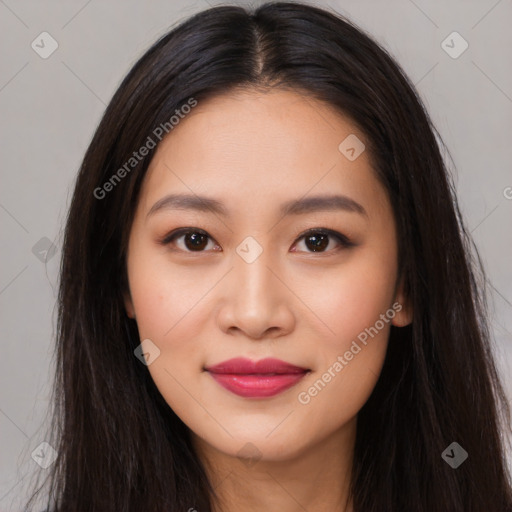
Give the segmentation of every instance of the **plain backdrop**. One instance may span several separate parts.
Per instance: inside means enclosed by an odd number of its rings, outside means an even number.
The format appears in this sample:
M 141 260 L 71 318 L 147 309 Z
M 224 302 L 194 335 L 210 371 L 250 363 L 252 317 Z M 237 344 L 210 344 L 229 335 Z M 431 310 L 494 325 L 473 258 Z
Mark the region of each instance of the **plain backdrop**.
M 218 3 L 212 0 L 187 1 L 83 0 L 52 1 L 0 0 L 0 45 L 2 52 L 0 75 L 1 155 L 0 213 L 2 262 L 0 275 L 1 344 L 0 371 L 0 511 L 19 510 L 37 465 L 30 455 L 45 439 L 44 420 L 50 397 L 58 269 L 61 252 L 62 229 L 78 167 L 107 103 L 132 64 L 155 40 L 182 19 Z M 425 0 L 330 0 L 310 3 L 335 9 L 366 30 L 395 57 L 414 82 L 452 156 L 454 177 L 462 212 L 485 264 L 490 284 L 491 320 L 498 361 L 509 393 L 512 397 L 512 315 L 511 228 L 512 206 L 512 75 L 510 52 L 512 45 L 512 0 L 429 1 Z M 40 56 L 57 44 L 58 48 L 47 59 Z M 238 1 L 237 5 L 257 5 L 261 2 Z

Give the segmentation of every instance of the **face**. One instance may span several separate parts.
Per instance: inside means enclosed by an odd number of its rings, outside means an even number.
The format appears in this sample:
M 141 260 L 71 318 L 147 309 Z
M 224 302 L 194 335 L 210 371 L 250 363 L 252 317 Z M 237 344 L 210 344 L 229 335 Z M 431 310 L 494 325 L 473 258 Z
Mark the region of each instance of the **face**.
M 264 460 L 287 460 L 354 425 L 357 415 L 374 388 L 385 357 L 390 325 L 406 325 L 411 318 L 397 281 L 397 237 L 390 203 L 372 168 L 363 133 L 331 107 L 294 92 L 273 90 L 267 93 L 247 91 L 199 103 L 159 145 L 145 178 L 130 235 L 127 260 L 130 293 L 125 302 L 127 314 L 136 320 L 144 349 L 148 356 L 148 370 L 167 403 L 190 429 L 195 439 L 224 454 L 235 456 L 251 445 Z M 246 358 L 245 364 L 219 364 L 236 358 Z M 257 366 L 249 364 L 268 358 L 277 359 Z

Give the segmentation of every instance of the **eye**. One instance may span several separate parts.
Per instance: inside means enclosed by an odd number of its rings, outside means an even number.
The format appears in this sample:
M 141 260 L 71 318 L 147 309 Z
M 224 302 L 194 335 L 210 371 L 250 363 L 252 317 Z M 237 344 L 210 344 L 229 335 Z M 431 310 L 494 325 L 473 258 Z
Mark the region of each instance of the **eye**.
M 181 228 L 172 232 L 163 239 L 160 243 L 163 245 L 169 245 L 183 238 L 182 243 L 178 243 L 178 249 L 187 252 L 204 252 L 204 249 L 208 247 L 208 241 L 214 240 L 204 231 L 197 228 Z
M 303 239 L 307 251 L 298 251 L 292 248 L 292 252 L 328 252 L 332 250 L 337 250 L 354 246 L 355 244 L 348 239 L 345 235 L 335 231 L 323 228 L 309 229 L 296 240 L 300 241 Z M 198 228 L 189 227 L 177 229 L 166 236 L 160 243 L 166 246 L 172 244 L 176 244 L 178 249 L 184 252 L 204 252 L 212 247 L 208 247 L 208 243 L 214 241 L 205 231 Z M 212 250 L 222 251 L 219 246 L 214 244 L 214 247 L 220 248 Z M 333 239 L 335 247 L 332 247 Z M 297 242 L 294 245 L 296 248 Z
M 333 238 L 338 245 L 334 250 L 339 250 L 342 248 L 347 248 L 356 245 L 348 239 L 345 235 L 332 230 L 321 228 L 316 228 L 307 231 L 307 232 L 299 237 L 298 241 L 304 239 L 304 244 L 308 250 L 305 252 L 328 252 L 333 249 L 331 243 Z M 292 251 L 295 252 L 302 252 L 300 251 Z

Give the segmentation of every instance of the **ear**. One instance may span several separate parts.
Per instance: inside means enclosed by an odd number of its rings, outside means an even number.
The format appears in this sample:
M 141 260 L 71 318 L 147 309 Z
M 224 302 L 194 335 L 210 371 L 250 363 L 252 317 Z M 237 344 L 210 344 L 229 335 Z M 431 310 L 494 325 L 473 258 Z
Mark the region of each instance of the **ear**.
M 393 305 L 393 308 L 395 312 L 395 315 L 392 320 L 392 325 L 399 327 L 403 327 L 410 324 L 413 319 L 413 311 L 412 304 L 409 298 L 405 295 L 404 288 L 404 280 L 405 279 L 401 278 L 398 284 Z
M 135 319 L 135 312 L 132 299 L 131 300 L 131 296 L 129 292 L 124 293 L 124 303 L 126 312 L 128 317 L 134 319 Z

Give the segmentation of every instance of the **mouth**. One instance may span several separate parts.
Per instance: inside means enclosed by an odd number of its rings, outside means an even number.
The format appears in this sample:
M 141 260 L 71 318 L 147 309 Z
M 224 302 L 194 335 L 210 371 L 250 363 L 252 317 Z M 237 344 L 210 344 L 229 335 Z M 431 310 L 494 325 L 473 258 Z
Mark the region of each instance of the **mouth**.
M 290 388 L 299 382 L 310 370 L 276 359 L 269 358 L 258 361 L 253 361 L 243 358 L 236 358 L 205 368 L 205 369 L 219 385 L 236 395 L 247 398 L 264 398 L 274 396 Z

